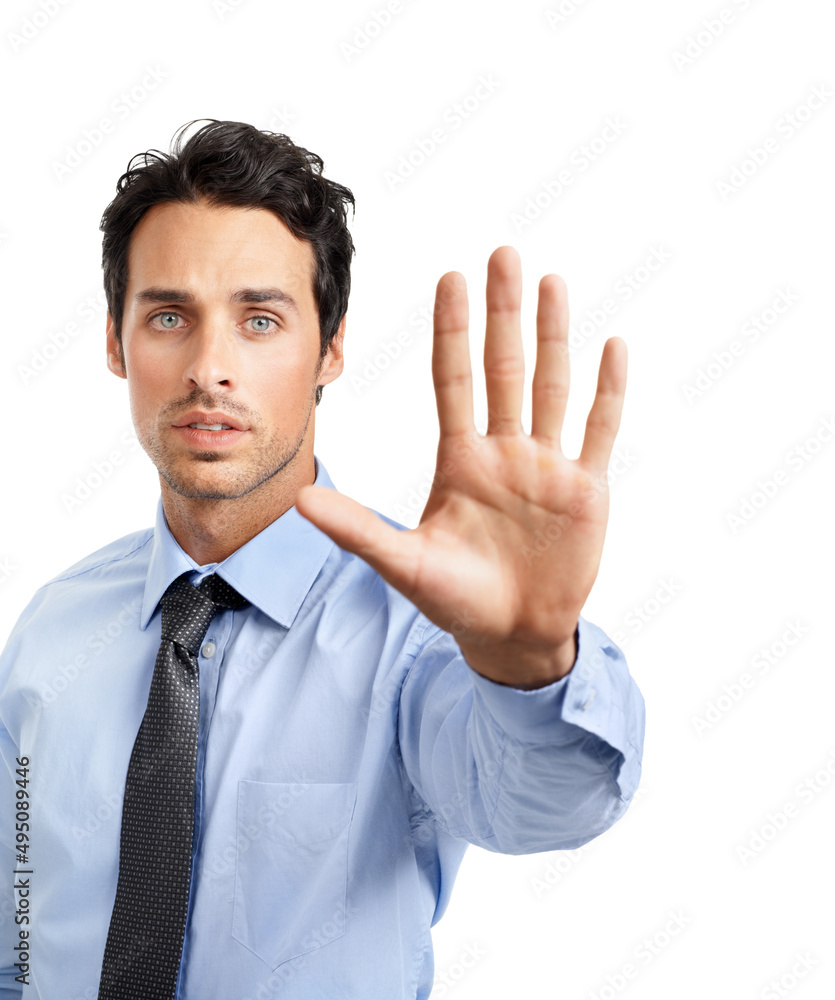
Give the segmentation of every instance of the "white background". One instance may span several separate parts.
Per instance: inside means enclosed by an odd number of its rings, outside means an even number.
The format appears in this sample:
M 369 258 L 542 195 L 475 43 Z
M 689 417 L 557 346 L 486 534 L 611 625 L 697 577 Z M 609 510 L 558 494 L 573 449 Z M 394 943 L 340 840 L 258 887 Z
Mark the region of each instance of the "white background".
M 234 119 L 284 133 L 324 158 L 326 175 L 350 187 L 358 200 L 352 231 L 357 245 L 342 378 L 326 388 L 317 415 L 317 452 L 340 490 L 413 528 L 434 466 L 437 424 L 430 368 L 431 329 L 409 323 L 417 309 L 431 309 L 436 281 L 448 269 L 464 273 L 470 290 L 472 359 L 483 414 L 484 286 L 488 253 L 507 242 L 521 253 L 525 290 L 523 316 L 529 387 L 535 353 L 536 284 L 543 273 L 558 272 L 568 283 L 572 320 L 572 397 L 563 448 L 577 456 L 604 339 L 616 333 L 629 344 L 629 378 L 603 563 L 584 615 L 618 638 L 646 700 L 648 721 L 641 792 L 623 821 L 579 852 L 506 857 L 469 849 L 447 913 L 435 930 L 438 997 L 599 1000 L 833 995 L 832 843 L 835 830 L 832 609 L 833 391 L 833 12 L 826 0 L 761 0 L 733 3 L 591 0 L 493 4 L 408 0 L 385 21 L 383 1 L 302 4 L 68 0 L 46 18 L 36 1 L 12 2 L 3 9 L 4 147 L 0 209 L 5 424 L 0 637 L 3 641 L 35 589 L 66 566 L 112 539 L 152 524 L 158 492 L 157 474 L 142 451 L 126 445 L 131 427 L 125 385 L 105 369 L 99 220 L 130 157 L 151 147 L 165 151 L 176 128 L 196 118 Z M 445 139 L 395 185 L 398 163 L 439 127 Z M 602 134 L 608 118 L 622 122 L 622 133 L 589 162 L 580 149 Z M 573 182 L 548 199 L 543 186 L 568 168 Z M 409 342 L 389 365 L 384 348 L 406 329 Z M 84 143 L 104 116 L 115 125 L 97 144 Z M 115 450 L 118 461 L 103 480 L 93 475 Z M 791 303 L 781 315 L 766 311 L 780 294 Z M 781 643 L 791 624 L 801 637 L 791 647 Z M 672 913 L 681 916 L 677 935 L 664 931 Z M 42 25 L 21 45 L 25 20 Z M 765 331 L 754 341 L 750 321 L 758 316 Z M 515 225 L 527 203 L 535 220 Z

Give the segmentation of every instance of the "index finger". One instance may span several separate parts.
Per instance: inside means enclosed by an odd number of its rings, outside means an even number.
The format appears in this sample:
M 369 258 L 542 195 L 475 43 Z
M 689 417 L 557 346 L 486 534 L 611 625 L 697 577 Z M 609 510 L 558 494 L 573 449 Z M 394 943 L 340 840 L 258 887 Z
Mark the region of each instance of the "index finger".
M 466 283 L 462 274 L 452 271 L 443 275 L 437 284 L 433 320 L 432 371 L 441 436 L 470 433 L 474 426 L 472 378 L 468 332 L 469 316 Z

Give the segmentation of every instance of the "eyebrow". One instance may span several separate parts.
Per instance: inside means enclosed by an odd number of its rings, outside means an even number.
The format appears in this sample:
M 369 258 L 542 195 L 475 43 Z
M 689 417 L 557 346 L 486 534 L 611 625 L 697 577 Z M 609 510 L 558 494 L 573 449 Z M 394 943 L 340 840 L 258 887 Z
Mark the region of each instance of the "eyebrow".
M 229 303 L 257 304 L 262 303 L 277 303 L 299 313 L 299 308 L 295 299 L 277 287 L 265 288 L 242 288 L 233 293 Z M 186 291 L 155 286 L 138 291 L 134 297 L 135 304 L 152 303 L 172 303 L 191 304 L 195 303 L 195 297 Z

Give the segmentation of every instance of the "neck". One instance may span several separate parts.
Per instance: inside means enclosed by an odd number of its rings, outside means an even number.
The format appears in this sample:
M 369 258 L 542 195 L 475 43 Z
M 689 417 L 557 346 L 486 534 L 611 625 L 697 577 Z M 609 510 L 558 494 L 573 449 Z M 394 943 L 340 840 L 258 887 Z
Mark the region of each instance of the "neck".
M 242 497 L 225 500 L 186 497 L 176 492 L 160 477 L 163 509 L 168 526 L 180 547 L 199 565 L 220 562 L 262 531 L 295 503 L 296 494 L 303 485 L 312 485 L 316 479 L 313 453 L 305 456 L 299 455 L 278 473 Z

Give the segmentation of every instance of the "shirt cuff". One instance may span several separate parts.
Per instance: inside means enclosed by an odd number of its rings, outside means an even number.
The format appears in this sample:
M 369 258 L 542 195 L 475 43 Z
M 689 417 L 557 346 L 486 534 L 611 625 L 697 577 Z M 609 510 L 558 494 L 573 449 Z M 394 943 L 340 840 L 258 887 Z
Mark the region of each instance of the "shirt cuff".
M 620 759 L 614 775 L 624 795 L 630 795 L 639 782 L 644 730 L 644 701 L 629 673 L 623 653 L 599 627 L 580 617 L 578 623 L 576 660 L 570 672 L 550 685 L 530 690 L 523 690 L 496 683 L 480 674 L 467 664 L 473 683 L 475 701 L 486 709 L 498 727 L 513 740 L 526 744 L 556 744 L 577 742 L 577 727 L 595 735 L 619 752 Z

